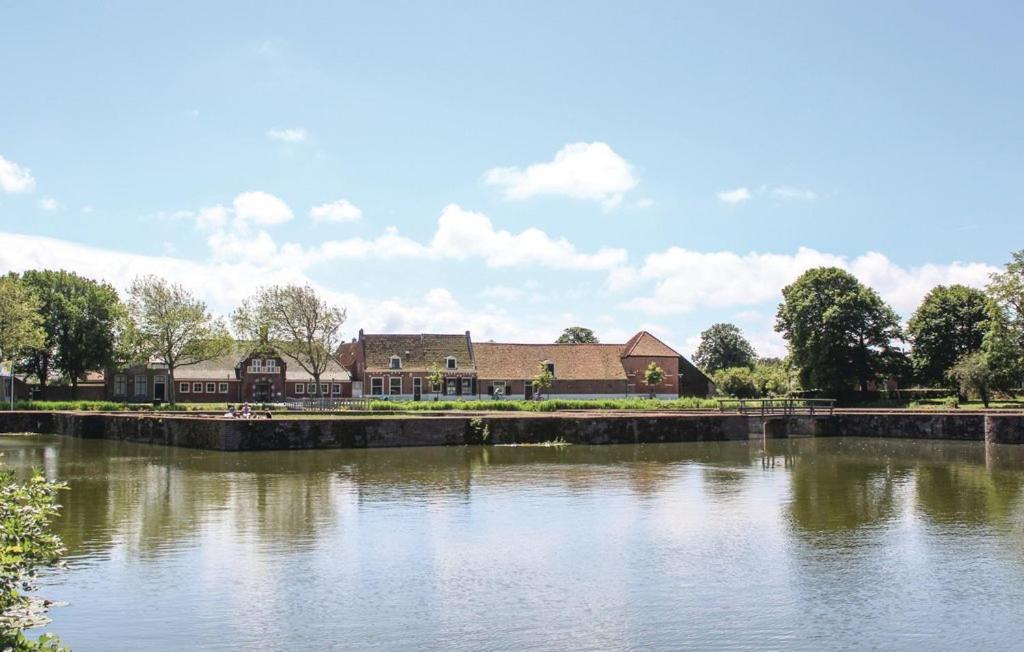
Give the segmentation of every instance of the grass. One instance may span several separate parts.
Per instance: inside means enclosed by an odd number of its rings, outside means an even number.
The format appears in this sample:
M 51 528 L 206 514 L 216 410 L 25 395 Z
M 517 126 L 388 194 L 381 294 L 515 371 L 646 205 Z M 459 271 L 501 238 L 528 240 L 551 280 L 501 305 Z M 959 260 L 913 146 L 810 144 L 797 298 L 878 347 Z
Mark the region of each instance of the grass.
M 553 412 L 563 410 L 683 410 L 718 408 L 718 400 L 686 397 L 673 400 L 641 399 L 601 399 L 579 400 L 549 399 L 538 401 L 505 400 L 501 401 L 370 401 L 370 410 L 375 411 L 507 411 L 530 412 Z
M 155 412 L 209 412 L 222 413 L 227 410 L 228 403 L 178 403 L 174 405 L 165 403 L 156 408 L 150 403 L 126 403 L 114 401 L 45 401 L 17 400 L 15 404 L 15 410 L 46 411 L 83 411 L 106 412 L 136 411 Z M 275 411 L 284 409 L 272 406 L 268 408 L 259 407 L 255 408 L 262 412 L 268 409 Z

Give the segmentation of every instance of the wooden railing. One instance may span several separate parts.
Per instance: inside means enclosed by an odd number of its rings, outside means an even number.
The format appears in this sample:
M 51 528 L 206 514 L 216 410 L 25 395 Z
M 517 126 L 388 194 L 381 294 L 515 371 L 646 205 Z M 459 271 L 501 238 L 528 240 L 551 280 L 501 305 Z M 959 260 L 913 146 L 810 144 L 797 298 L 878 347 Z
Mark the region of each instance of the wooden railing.
M 286 403 L 288 409 L 298 411 L 331 411 L 354 410 L 368 410 L 370 406 L 370 399 L 366 398 L 330 398 L 326 397 L 320 398 L 312 397 L 314 398 L 289 399 Z
M 832 416 L 835 406 L 835 399 L 805 398 L 774 398 L 770 399 L 719 399 L 720 410 L 724 412 L 739 412 L 746 415 L 775 416 Z

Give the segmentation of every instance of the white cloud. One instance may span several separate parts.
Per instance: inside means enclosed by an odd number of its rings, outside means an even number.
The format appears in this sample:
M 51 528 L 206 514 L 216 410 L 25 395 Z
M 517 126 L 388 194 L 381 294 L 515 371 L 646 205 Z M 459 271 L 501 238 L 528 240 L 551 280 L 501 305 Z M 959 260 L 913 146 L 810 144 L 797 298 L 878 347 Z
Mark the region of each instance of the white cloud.
M 722 191 L 717 194 L 718 199 L 724 203 L 733 204 L 744 202 L 751 198 L 751 191 L 746 187 L 739 187 L 734 189 Z
M 621 202 L 624 194 L 638 185 L 638 180 L 634 175 L 632 166 L 604 142 L 567 144 L 557 152 L 553 161 L 533 164 L 524 169 L 517 167 L 499 167 L 488 170 L 485 174 L 486 183 L 503 188 L 504 197 L 513 200 L 523 200 L 540 195 L 555 195 L 601 202 L 607 210 Z
M 0 154 L 0 189 L 9 193 L 17 193 L 31 190 L 34 186 L 35 182 L 30 169 L 21 166 L 14 162 L 6 159 Z
M 363 217 L 363 213 L 361 209 L 345 199 L 340 199 L 336 201 L 319 205 L 314 207 L 310 211 L 310 216 L 314 221 L 321 222 L 343 222 L 358 221 Z
M 261 191 L 250 191 L 239 194 L 233 201 L 234 212 L 236 220 L 248 223 L 264 225 L 279 224 L 291 220 L 294 216 L 292 211 L 283 201 L 271 194 Z
M 308 135 L 306 130 L 302 128 L 285 128 L 281 129 L 273 128 L 266 131 L 266 136 L 272 140 L 288 143 L 299 143 L 305 141 Z
M 49 197 L 40 200 L 39 205 L 40 209 L 49 212 L 53 212 L 58 210 L 60 206 L 59 203 L 56 199 Z
M 779 199 L 788 200 L 815 201 L 819 195 L 812 190 L 783 185 L 775 187 L 771 189 L 772 195 Z
M 614 289 L 622 289 L 646 282 L 654 282 L 653 292 L 627 301 L 619 307 L 651 314 L 668 314 L 688 312 L 700 308 L 716 308 L 746 306 L 781 300 L 781 289 L 808 269 L 821 266 L 834 266 L 846 269 L 875 290 L 899 312 L 906 314 L 914 310 L 922 298 L 935 284 L 960 283 L 977 287 L 983 286 L 995 268 L 985 264 L 956 262 L 946 265 L 928 265 L 902 268 L 880 253 L 870 252 L 852 259 L 801 247 L 793 254 L 748 253 L 743 255 L 730 252 L 697 252 L 671 246 L 667 251 L 648 255 L 640 268 L 623 267 L 609 274 L 609 285 Z

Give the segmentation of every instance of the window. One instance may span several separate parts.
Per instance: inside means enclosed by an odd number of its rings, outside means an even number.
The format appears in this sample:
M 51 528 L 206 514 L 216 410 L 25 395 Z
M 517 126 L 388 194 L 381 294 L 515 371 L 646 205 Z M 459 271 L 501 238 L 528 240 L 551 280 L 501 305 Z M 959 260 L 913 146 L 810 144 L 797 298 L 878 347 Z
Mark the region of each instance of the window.
M 446 395 L 455 395 L 457 392 L 457 379 L 447 379 L 447 388 Z
M 389 369 L 401 369 L 401 360 L 399 356 L 391 356 L 390 360 Z
M 217 383 L 206 383 L 206 393 L 209 394 L 215 394 L 217 391 Z
M 441 390 L 441 383 L 439 382 L 432 382 L 431 385 L 431 391 L 435 393 L 439 393 Z
M 453 370 L 457 368 L 457 359 L 453 356 L 448 356 L 446 359 L 446 369 Z
M 545 367 L 548 372 L 549 373 L 553 376 L 555 372 L 555 365 L 552 361 L 548 361 L 546 362 L 545 363 Z
M 123 396 L 127 395 L 127 375 L 114 375 L 114 396 Z
M 192 384 L 192 392 L 195 393 L 202 393 L 203 389 L 202 383 L 196 382 Z
M 148 393 L 148 380 L 146 376 L 142 375 L 138 375 L 134 377 L 134 396 L 146 396 Z
M 229 389 L 228 383 L 224 382 L 220 382 L 219 385 L 218 389 L 219 393 L 223 394 L 227 394 L 228 392 L 228 387 Z
M 402 381 L 401 377 L 391 377 L 389 380 L 389 394 L 394 395 L 400 395 L 402 392 Z
M 341 385 L 336 383 L 337 384 L 332 384 L 331 389 L 331 391 L 333 395 L 340 395 L 341 393 Z
M 414 395 L 418 395 L 422 393 L 422 378 L 416 376 L 413 380 L 413 391 Z
M 296 383 L 295 386 L 294 392 L 296 395 L 300 395 L 305 393 L 305 384 L 303 383 Z
M 493 395 L 498 396 L 506 396 L 506 385 L 504 381 L 495 381 L 493 388 Z
M 263 373 L 263 361 L 260 359 L 253 359 L 251 362 L 250 372 L 255 373 Z
M 181 382 L 179 385 L 179 393 L 189 393 L 190 389 L 190 383 L 186 382 Z
M 267 359 L 265 362 L 265 373 L 277 373 L 277 360 L 273 359 Z
M 320 392 L 321 396 L 327 395 L 328 393 L 328 384 L 324 383 L 320 383 Z
M 472 380 L 469 378 L 462 378 L 462 395 L 472 395 Z
M 371 379 L 371 395 L 379 396 L 383 394 L 383 378 L 377 377 Z

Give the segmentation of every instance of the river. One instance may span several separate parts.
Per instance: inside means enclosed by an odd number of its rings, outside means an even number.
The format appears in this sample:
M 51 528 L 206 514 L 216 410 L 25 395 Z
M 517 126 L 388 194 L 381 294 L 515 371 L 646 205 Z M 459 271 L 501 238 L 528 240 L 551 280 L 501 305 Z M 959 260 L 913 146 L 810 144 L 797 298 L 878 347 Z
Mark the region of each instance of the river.
M 69 568 L 45 574 L 41 594 L 68 604 L 54 609 L 49 628 L 76 650 L 394 650 L 905 649 L 1010 649 L 1024 641 L 1024 448 L 965 443 L 845 438 L 633 446 L 471 447 L 228 453 L 37 435 L 0 437 L 6 463 L 24 473 L 33 465 L 70 485 L 57 527 L 69 550 Z

